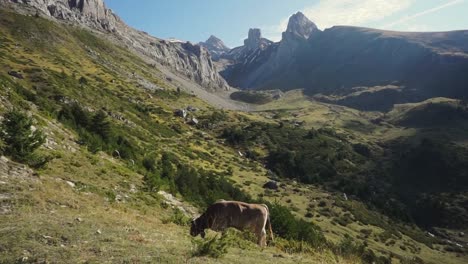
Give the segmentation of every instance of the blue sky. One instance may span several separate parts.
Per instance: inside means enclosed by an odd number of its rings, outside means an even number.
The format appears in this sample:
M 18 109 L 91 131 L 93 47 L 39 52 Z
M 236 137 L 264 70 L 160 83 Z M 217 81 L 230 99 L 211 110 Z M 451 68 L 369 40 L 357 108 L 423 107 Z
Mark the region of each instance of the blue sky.
M 161 38 L 174 38 L 196 42 L 205 40 L 212 34 L 220 38 L 230 47 L 242 45 L 249 28 L 257 27 L 262 29 L 263 36 L 275 41 L 280 40 L 282 31 L 286 28 L 288 17 L 297 11 L 301 11 L 322 29 L 337 25 L 345 25 L 362 26 L 382 29 L 406 31 L 441 31 L 461 29 L 468 29 L 468 0 L 131 0 L 105 0 L 105 3 L 131 26 L 149 33 L 154 36 Z

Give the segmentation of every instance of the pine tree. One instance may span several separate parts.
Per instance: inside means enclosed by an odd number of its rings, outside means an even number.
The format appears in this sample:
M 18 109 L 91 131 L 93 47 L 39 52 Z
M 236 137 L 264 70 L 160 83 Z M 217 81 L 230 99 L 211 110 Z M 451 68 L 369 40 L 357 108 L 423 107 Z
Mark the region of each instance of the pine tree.
M 111 123 L 108 121 L 106 113 L 103 111 L 98 111 L 94 116 L 91 122 L 91 126 L 92 131 L 100 136 L 105 142 L 109 142 L 112 137 L 112 130 Z
M 28 159 L 33 152 L 45 142 L 45 138 L 42 132 L 38 130 L 32 131 L 32 119 L 27 116 L 23 113 L 17 110 L 13 110 L 5 114 L 4 119 L 0 127 L 0 136 L 4 142 L 5 154 L 10 156 L 14 159 L 20 161 L 24 161 Z

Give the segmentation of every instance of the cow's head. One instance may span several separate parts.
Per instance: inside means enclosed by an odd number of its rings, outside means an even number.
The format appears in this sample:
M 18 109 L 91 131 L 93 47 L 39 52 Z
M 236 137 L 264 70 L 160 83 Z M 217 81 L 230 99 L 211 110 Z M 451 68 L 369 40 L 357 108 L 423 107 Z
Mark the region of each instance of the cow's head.
M 191 223 L 191 227 L 190 232 L 191 236 L 195 237 L 196 236 L 200 234 L 203 239 L 205 236 L 205 225 L 203 221 L 203 219 L 199 218 L 197 219 L 193 219 Z

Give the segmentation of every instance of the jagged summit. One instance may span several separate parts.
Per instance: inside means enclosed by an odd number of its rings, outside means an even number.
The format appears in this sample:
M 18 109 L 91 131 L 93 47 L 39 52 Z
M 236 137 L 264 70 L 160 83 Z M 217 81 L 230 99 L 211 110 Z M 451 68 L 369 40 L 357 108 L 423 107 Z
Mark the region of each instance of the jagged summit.
M 223 47 L 227 48 L 227 47 L 222 40 L 217 37 L 213 35 L 211 35 L 206 41 L 205 43 L 210 44 L 223 46 Z
M 207 49 L 215 60 L 219 58 L 222 55 L 230 50 L 224 43 L 222 40 L 217 37 L 213 35 L 212 35 L 204 42 L 200 42 L 199 45 Z
M 247 49 L 251 50 L 259 48 L 263 49 L 264 48 L 272 43 L 273 42 L 265 38 L 262 38 L 261 31 L 259 28 L 250 28 L 248 34 L 248 38 L 244 40 L 244 45 Z
M 291 16 L 289 20 L 286 32 L 284 32 L 288 34 L 283 34 L 283 38 L 286 35 L 291 35 L 291 34 L 297 37 L 308 39 L 311 35 L 314 32 L 319 31 L 319 30 L 315 24 L 311 21 L 301 12 L 297 12 L 297 13 Z

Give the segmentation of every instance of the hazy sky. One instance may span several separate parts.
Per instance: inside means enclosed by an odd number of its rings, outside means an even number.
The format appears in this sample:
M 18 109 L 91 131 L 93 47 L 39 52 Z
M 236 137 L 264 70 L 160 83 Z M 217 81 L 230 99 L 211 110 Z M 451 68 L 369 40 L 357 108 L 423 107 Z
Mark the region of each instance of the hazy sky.
M 241 45 L 246 37 L 249 28 L 256 27 L 261 28 L 263 36 L 275 41 L 280 40 L 282 31 L 286 28 L 288 17 L 297 11 L 301 11 L 321 29 L 325 29 L 334 25 L 345 25 L 362 26 L 383 29 L 407 31 L 441 31 L 461 29 L 468 29 L 468 0 L 130 0 L 105 0 L 106 5 L 119 15 L 130 25 L 160 38 L 174 38 L 196 42 L 205 40 L 212 34 L 222 39 L 228 46 L 233 47 Z

